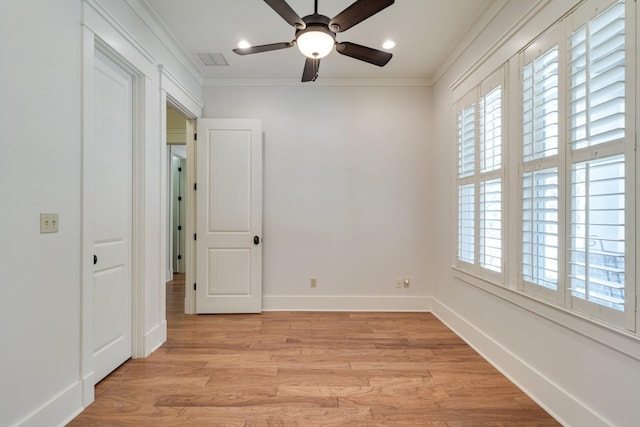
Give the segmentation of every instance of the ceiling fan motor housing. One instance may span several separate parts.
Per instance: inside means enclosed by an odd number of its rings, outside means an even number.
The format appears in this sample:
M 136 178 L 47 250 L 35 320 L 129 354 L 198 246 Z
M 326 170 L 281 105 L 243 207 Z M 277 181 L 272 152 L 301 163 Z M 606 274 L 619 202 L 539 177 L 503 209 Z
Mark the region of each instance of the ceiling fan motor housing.
M 307 34 L 310 35 L 309 33 L 320 33 L 328 35 L 332 42 L 330 47 L 333 48 L 336 42 L 336 33 L 329 29 L 329 25 L 330 19 L 326 16 L 318 14 L 312 14 L 302 18 L 306 25 L 306 28 L 302 29 L 297 29 L 295 35 L 296 40 L 300 49 L 306 56 L 314 58 L 321 58 L 326 55 L 331 51 L 319 52 L 305 52 L 303 46 L 304 42 L 299 41 Z

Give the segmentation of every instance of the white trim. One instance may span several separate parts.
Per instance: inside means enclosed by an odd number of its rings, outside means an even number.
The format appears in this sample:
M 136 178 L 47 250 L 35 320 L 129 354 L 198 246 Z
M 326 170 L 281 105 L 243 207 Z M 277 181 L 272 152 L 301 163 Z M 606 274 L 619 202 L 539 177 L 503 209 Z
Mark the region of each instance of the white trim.
M 173 102 L 178 104 L 177 106 L 178 110 L 186 116 L 192 118 L 201 116 L 204 108 L 204 104 L 200 97 L 190 91 L 163 65 L 159 65 L 158 67 L 160 75 L 160 87 L 172 98 Z
M 550 0 L 537 0 L 522 17 L 503 33 L 497 41 L 491 45 L 491 48 L 480 54 L 450 86 L 455 99 L 466 93 L 475 82 L 479 81 L 508 60 L 517 52 L 526 46 L 540 34 L 539 28 L 547 28 L 555 22 L 564 17 L 580 3 L 585 0 L 572 0 L 568 5 L 564 2 L 554 2 Z
M 54 425 L 63 427 L 79 414 L 82 412 L 83 408 L 78 407 L 78 403 L 82 401 L 82 384 L 79 380 L 68 387 L 14 425 L 22 427 L 37 427 Z
M 81 378 L 82 388 L 82 403 L 83 407 L 89 406 L 95 399 L 95 384 L 96 384 L 94 372 L 93 371 L 86 375 Z
M 599 319 L 593 318 L 580 312 L 572 310 L 567 307 L 552 303 L 534 295 L 525 293 L 515 288 L 509 288 L 497 283 L 494 283 L 451 265 L 455 279 L 483 290 L 504 301 L 522 308 L 534 314 L 581 335 L 593 341 L 606 346 L 627 356 L 640 361 L 640 337 L 633 333 L 606 323 Z
M 537 15 L 539 11 L 543 9 L 551 0 L 537 0 L 523 16 L 520 20 L 516 21 L 511 27 L 504 32 L 500 38 L 469 67 L 465 71 L 458 79 L 451 84 L 451 90 L 455 92 L 469 80 L 470 76 L 474 74 L 482 65 L 491 60 L 498 50 L 508 42 L 513 39 L 514 35 L 527 23 Z M 498 60 L 500 62 L 504 62 L 509 59 L 505 57 L 502 61 Z M 487 75 L 490 73 L 485 73 L 483 74 Z
M 193 288 L 196 278 L 196 259 L 197 253 L 196 248 L 197 244 L 196 240 L 189 238 L 196 232 L 196 214 L 197 210 L 196 201 L 196 191 L 194 188 L 197 179 L 196 168 L 197 161 L 196 144 L 194 137 L 197 127 L 197 120 L 191 119 L 186 121 L 186 129 L 187 141 L 186 148 L 187 152 L 186 167 L 187 171 L 186 176 L 186 183 L 187 185 L 185 197 L 187 222 L 186 227 L 185 258 L 186 256 L 185 269 L 185 314 L 196 314 L 196 292 Z
M 450 68 L 464 53 L 478 36 L 482 34 L 491 24 L 496 17 L 507 4 L 510 0 L 492 0 L 486 4 L 478 16 L 475 23 L 455 42 L 449 54 L 438 68 L 435 73 L 432 79 L 434 86 L 440 79 Z
M 428 296 L 296 296 L 274 295 L 264 295 L 263 300 L 263 311 L 348 311 L 363 312 L 367 311 L 376 312 L 429 312 L 431 308 L 432 297 Z
M 159 324 L 157 325 L 149 331 L 144 335 L 144 348 L 145 352 L 144 357 L 146 357 L 152 353 L 160 347 L 167 339 L 167 323 L 165 319 Z
M 433 314 L 497 369 L 563 425 L 587 426 L 607 426 L 612 425 L 602 417 L 558 385 L 552 379 L 545 376 L 519 358 L 453 310 L 434 298 L 433 303 Z
M 161 172 L 163 185 L 160 192 L 162 201 L 160 203 L 164 206 L 161 217 L 161 224 L 164 224 L 163 242 L 161 245 L 164 249 L 164 259 L 163 264 L 165 267 L 165 283 L 173 279 L 173 245 L 172 226 L 174 219 L 172 205 L 173 196 L 172 191 L 172 148 L 168 145 L 169 135 L 162 131 L 166 127 L 167 115 L 167 107 L 166 94 L 161 90 L 160 99 L 160 143 L 163 148 L 164 156 L 164 165 Z M 165 108 L 161 108 L 164 103 Z M 165 290 L 165 300 L 166 298 L 166 288 Z
M 81 318 L 80 378 L 94 380 L 94 369 L 92 351 L 92 337 L 91 332 L 93 325 L 93 293 L 89 285 L 92 281 L 91 269 L 88 263 L 93 241 L 92 230 L 90 226 L 87 198 L 88 194 L 87 188 L 94 188 L 94 183 L 91 174 L 87 174 L 85 167 L 89 159 L 93 157 L 92 149 L 85 141 L 91 140 L 94 127 L 94 118 L 89 107 L 90 102 L 94 99 L 93 69 L 95 42 L 95 34 L 86 27 L 82 27 L 82 113 L 82 145 L 81 198 L 80 202 L 81 210 Z M 82 399 L 83 405 L 88 406 L 94 399 L 94 383 L 89 387 L 83 387 L 83 394 Z
M 149 51 L 148 51 L 106 10 L 94 0 L 84 0 L 83 5 L 83 25 L 106 41 L 105 45 L 110 46 L 123 58 L 127 58 L 127 61 L 143 74 L 148 77 L 153 76 L 155 71 L 153 65 L 155 60 Z
M 80 377 L 85 380 L 93 377 L 93 314 L 92 269 L 86 267 L 91 265 L 93 240 L 91 224 L 92 212 L 87 204 L 93 187 L 90 174 L 86 167 L 92 155 L 92 145 L 94 124 L 92 114 L 94 106 L 93 81 L 94 52 L 98 50 L 131 74 L 133 81 L 133 93 L 132 116 L 133 132 L 132 161 L 133 165 L 132 188 L 132 233 L 131 237 L 132 249 L 132 294 L 131 298 L 132 312 L 132 357 L 143 357 L 145 353 L 144 329 L 145 313 L 144 297 L 145 289 L 145 173 L 146 118 L 145 113 L 148 107 L 145 87 L 149 80 L 133 64 L 129 63 L 123 53 L 131 50 L 118 45 L 119 51 L 87 27 L 83 26 L 83 63 L 82 80 L 83 90 L 82 109 L 83 113 L 82 156 L 82 193 L 81 197 L 82 213 L 82 261 L 81 266 L 82 292 L 81 322 L 82 328 Z M 93 391 L 85 384 L 82 395 L 82 404 L 87 405 L 94 400 Z
M 434 84 L 430 78 L 389 78 L 385 79 L 379 78 L 321 78 L 312 84 L 315 87 L 430 87 Z M 298 78 L 279 78 L 265 79 L 219 78 L 221 79 L 208 78 L 203 81 L 203 86 L 222 87 L 280 87 L 303 86 L 309 86 L 309 83 L 301 83 Z
M 200 116 L 203 105 L 193 103 L 188 107 L 180 103 L 180 99 L 189 100 L 189 95 L 183 92 L 180 85 L 174 85 L 169 74 L 165 75 L 165 69 L 160 65 L 161 79 L 160 102 L 161 107 L 160 118 L 160 144 L 164 147 L 170 159 L 171 153 L 166 149 L 170 130 L 165 129 L 167 125 L 166 110 L 168 104 L 187 117 L 186 129 L 180 131 L 186 145 L 187 156 L 186 163 L 186 192 L 185 197 L 187 221 L 185 227 L 187 236 L 192 236 L 195 232 L 196 210 L 194 188 L 196 180 L 195 170 L 196 166 L 196 154 L 194 137 L 196 126 L 195 118 Z M 192 286 L 195 280 L 196 270 L 195 255 L 196 257 L 195 240 L 186 237 L 185 258 L 185 314 L 195 314 L 195 293 Z M 162 240 L 166 249 L 168 229 L 167 219 L 168 182 L 167 178 L 169 175 L 167 162 L 163 160 L 161 174 L 161 223 L 165 225 Z M 162 265 L 166 265 L 166 250 L 165 255 Z
M 128 5 L 138 16 L 147 27 L 157 38 L 160 42 L 173 57 L 200 83 L 204 76 L 203 71 L 198 64 L 193 56 L 189 55 L 187 51 L 175 35 L 171 32 L 166 24 L 157 14 L 154 9 L 150 6 L 146 0 L 125 0 Z
M 132 358 L 144 357 L 145 299 L 146 279 L 147 273 L 145 264 L 146 250 L 147 245 L 145 233 L 147 222 L 145 213 L 146 205 L 146 162 L 147 132 L 148 118 L 147 113 L 150 109 L 147 93 L 149 80 L 142 75 L 137 70 L 129 68 L 133 78 L 133 99 L 132 112 L 133 116 L 132 179 L 132 301 Z

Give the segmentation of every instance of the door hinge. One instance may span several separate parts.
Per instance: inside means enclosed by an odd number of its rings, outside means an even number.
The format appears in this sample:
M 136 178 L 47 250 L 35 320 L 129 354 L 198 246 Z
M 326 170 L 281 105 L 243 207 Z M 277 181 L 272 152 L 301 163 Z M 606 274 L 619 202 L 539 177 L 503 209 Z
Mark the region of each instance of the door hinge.
M 181 254 L 180 256 L 179 254 L 177 257 L 178 260 L 181 260 L 182 258 Z
M 182 168 L 180 166 L 178 169 L 178 172 L 182 172 Z
M 182 197 L 180 196 L 178 196 L 178 200 L 179 202 L 182 201 Z
M 194 133 L 194 140 L 197 141 L 197 133 Z
M 194 240 L 197 240 L 197 235 L 198 234 L 194 233 Z
M 182 226 L 180 225 L 179 224 L 177 228 L 179 232 L 180 231 L 182 230 Z
M 197 183 L 194 183 L 194 191 L 197 191 Z
M 197 288 L 197 284 L 195 282 L 193 285 L 193 289 L 195 292 Z

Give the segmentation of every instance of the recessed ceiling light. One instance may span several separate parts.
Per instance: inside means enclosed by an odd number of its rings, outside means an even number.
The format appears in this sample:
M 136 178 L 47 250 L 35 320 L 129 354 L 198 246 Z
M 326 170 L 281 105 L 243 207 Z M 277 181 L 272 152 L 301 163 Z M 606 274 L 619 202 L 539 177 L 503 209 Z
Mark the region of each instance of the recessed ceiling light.
M 382 46 L 383 48 L 389 50 L 389 49 L 393 49 L 396 45 L 396 43 L 395 42 L 391 40 L 388 40 L 384 42 Z
M 244 40 L 241 40 L 237 45 L 237 47 L 241 49 L 245 49 L 251 47 L 251 45 L 248 41 Z

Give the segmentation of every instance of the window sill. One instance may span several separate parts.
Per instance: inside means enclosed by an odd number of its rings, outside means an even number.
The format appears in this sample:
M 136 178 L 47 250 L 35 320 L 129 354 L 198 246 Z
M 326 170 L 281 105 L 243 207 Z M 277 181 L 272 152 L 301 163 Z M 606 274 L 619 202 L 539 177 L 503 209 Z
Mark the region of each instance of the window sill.
M 620 329 L 596 319 L 537 297 L 484 278 L 452 265 L 451 267 L 454 278 L 480 289 L 505 301 L 520 307 L 530 312 L 606 346 L 635 359 L 640 361 L 640 336 L 636 333 Z

